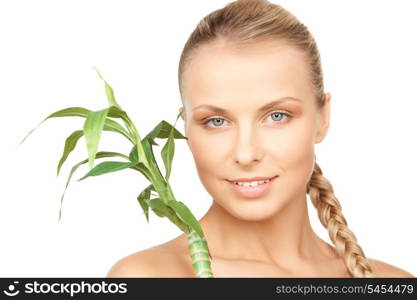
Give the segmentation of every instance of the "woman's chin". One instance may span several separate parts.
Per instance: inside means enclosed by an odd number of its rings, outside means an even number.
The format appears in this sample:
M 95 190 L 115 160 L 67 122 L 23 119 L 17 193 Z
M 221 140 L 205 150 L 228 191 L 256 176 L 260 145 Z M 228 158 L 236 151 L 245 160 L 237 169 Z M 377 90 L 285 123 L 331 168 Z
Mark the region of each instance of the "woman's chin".
M 238 201 L 238 203 L 228 203 L 228 205 L 223 207 L 229 214 L 240 220 L 249 222 L 260 221 L 268 220 L 279 212 L 281 206 L 276 203 L 277 200 L 273 201 L 272 199 L 259 199 L 256 201 Z

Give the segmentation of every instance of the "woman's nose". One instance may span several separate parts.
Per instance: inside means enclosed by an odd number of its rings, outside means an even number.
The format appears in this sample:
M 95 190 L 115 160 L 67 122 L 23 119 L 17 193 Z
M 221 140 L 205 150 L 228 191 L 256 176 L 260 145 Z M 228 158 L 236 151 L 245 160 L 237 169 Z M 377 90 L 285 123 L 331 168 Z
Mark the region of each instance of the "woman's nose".
M 244 165 L 250 164 L 254 161 L 259 161 L 262 157 L 262 145 L 260 145 L 260 140 L 257 134 L 256 130 L 247 128 L 241 128 L 237 134 L 235 143 L 234 148 L 234 158 L 235 162 Z

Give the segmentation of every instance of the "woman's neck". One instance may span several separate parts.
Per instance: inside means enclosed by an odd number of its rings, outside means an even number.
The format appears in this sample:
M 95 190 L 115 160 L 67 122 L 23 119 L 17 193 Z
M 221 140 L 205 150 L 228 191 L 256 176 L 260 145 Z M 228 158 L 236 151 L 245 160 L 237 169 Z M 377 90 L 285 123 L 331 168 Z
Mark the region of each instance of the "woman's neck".
M 211 255 L 214 257 L 231 260 L 252 261 L 264 262 L 282 267 L 298 265 L 308 260 L 317 260 L 337 257 L 335 251 L 325 242 L 318 237 L 312 229 L 309 219 L 305 195 L 290 202 L 279 210 L 277 214 L 265 220 L 257 221 L 247 221 L 235 217 L 214 201 L 206 214 L 199 221 L 205 233 Z

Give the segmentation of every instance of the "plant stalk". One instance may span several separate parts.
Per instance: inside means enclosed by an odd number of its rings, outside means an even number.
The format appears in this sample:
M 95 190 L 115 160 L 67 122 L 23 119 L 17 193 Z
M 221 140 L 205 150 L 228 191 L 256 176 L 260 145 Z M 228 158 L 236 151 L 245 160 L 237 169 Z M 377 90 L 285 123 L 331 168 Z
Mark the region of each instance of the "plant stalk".
M 187 235 L 188 247 L 192 261 L 192 266 L 197 278 L 210 278 L 214 277 L 212 272 L 211 265 L 211 259 L 208 248 L 207 242 L 204 236 L 202 239 L 199 234 L 193 229 L 189 226 L 184 223 L 178 216 L 172 217 L 167 217 L 182 231 Z M 171 199 L 175 200 L 175 198 L 169 183 L 167 183 L 166 187 L 161 195 L 161 199 L 165 199 L 167 203 Z
M 189 249 L 192 261 L 192 266 L 194 270 L 197 277 L 202 278 L 214 278 L 211 268 L 211 262 L 209 254 L 206 240 L 201 238 L 198 233 L 193 230 L 187 235 L 188 241 L 188 249 Z

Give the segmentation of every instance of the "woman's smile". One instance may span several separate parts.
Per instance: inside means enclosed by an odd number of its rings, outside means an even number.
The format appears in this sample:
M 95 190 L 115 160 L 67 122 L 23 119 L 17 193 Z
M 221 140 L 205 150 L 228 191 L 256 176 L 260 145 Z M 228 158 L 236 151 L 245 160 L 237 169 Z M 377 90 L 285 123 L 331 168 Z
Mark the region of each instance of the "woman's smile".
M 264 196 L 270 191 L 278 176 L 276 176 L 268 180 L 265 180 L 249 182 L 235 182 L 226 180 L 229 185 L 240 197 L 247 198 L 259 198 Z

